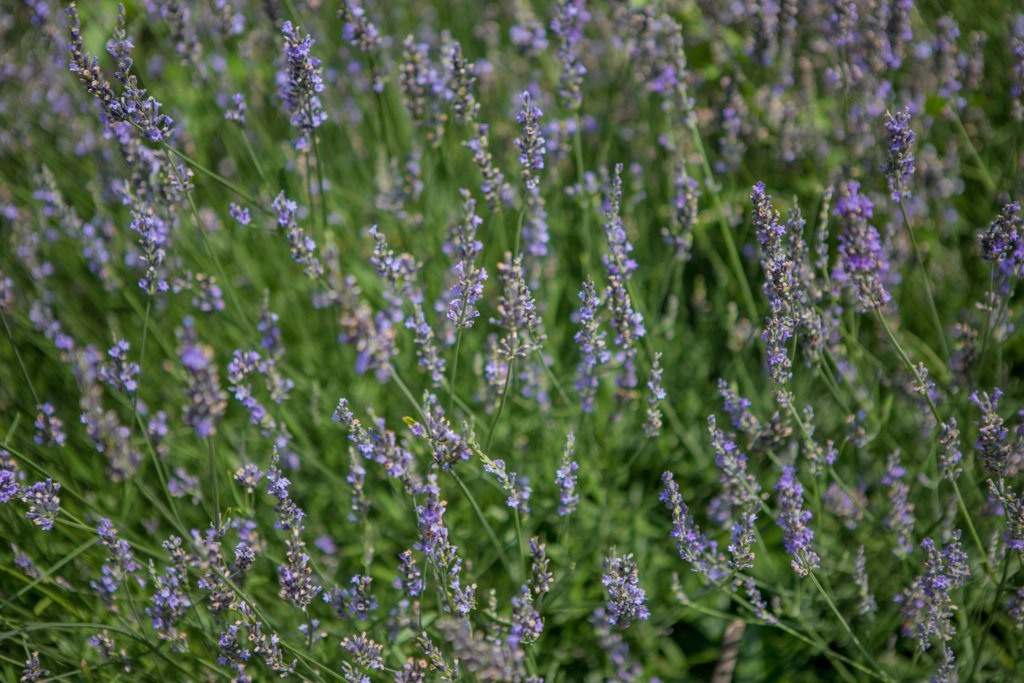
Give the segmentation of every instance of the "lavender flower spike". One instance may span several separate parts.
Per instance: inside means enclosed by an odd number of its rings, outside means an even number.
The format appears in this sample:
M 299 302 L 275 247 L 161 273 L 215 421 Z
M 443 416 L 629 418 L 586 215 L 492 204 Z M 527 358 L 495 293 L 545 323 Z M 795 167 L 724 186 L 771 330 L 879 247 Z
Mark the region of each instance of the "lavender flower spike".
M 310 143 L 307 134 L 315 130 L 328 118 L 322 107 L 319 96 L 325 89 L 322 77 L 323 68 L 319 59 L 311 56 L 311 50 L 314 40 L 307 34 L 303 39 L 298 28 L 289 21 L 285 21 L 282 28 L 285 39 L 283 51 L 287 59 L 287 70 L 278 73 L 277 80 L 279 86 L 278 93 L 287 112 L 291 115 L 290 124 L 303 134 L 293 142 L 296 149 L 302 151 L 309 149 Z
M 802 509 L 803 499 L 803 486 L 796 480 L 794 468 L 786 466 L 775 488 L 779 495 L 780 512 L 777 523 L 784 530 L 784 542 L 786 549 L 793 557 L 791 565 L 799 576 L 807 576 L 810 570 L 819 568 L 821 562 L 812 545 L 814 533 L 807 525 L 812 516 L 812 512 Z
M 479 315 L 475 305 L 482 296 L 484 284 L 488 276 L 485 269 L 475 267 L 474 260 L 483 248 L 483 243 L 476 239 L 476 230 L 482 221 L 475 213 L 475 202 L 467 189 L 460 189 L 460 194 L 463 198 L 460 220 L 442 249 L 447 255 L 458 257 L 452 271 L 455 276 L 455 283 L 452 288 L 449 307 L 446 314 L 449 321 L 458 328 L 468 329 Z
M 611 360 L 611 354 L 608 350 L 605 342 L 606 332 L 600 329 L 600 322 L 596 315 L 602 300 L 596 294 L 594 282 L 588 275 L 579 296 L 584 305 L 575 314 L 582 329 L 575 333 L 574 340 L 580 347 L 581 360 L 577 368 L 576 390 L 580 393 L 582 412 L 587 413 L 592 411 L 597 388 L 599 383 L 597 373 L 598 366 Z
M 878 169 L 885 174 L 892 201 L 899 202 L 911 194 L 907 187 L 907 181 L 915 171 L 914 158 L 911 149 L 915 139 L 915 132 L 909 127 L 910 109 L 906 107 L 894 116 L 887 112 L 885 126 L 887 132 L 886 139 L 888 146 L 887 162 Z
M 627 628 L 635 619 L 646 620 L 650 615 L 646 605 L 646 593 L 639 585 L 637 567 L 632 554 L 619 557 L 613 546 L 604 562 L 605 572 L 602 577 L 602 584 L 608 589 L 609 597 L 606 608 L 606 618 L 609 625 Z
M 848 181 L 832 213 L 842 218 L 843 226 L 838 237 L 839 258 L 831 276 L 835 281 L 851 290 L 862 312 L 880 308 L 892 299 L 883 282 L 883 277 L 890 269 L 889 257 L 877 229 L 867 223 L 873 216 L 873 202 L 865 196 L 858 194 L 860 183 L 856 181 Z
M 227 404 L 227 393 L 221 388 L 217 368 L 213 363 L 214 351 L 213 347 L 199 341 L 195 331 L 194 320 L 190 315 L 183 320 L 183 326 L 179 331 L 179 341 L 178 354 L 182 364 L 189 373 L 188 387 L 186 393 L 189 403 L 185 410 L 184 422 L 195 429 L 197 435 L 202 438 L 214 435 L 216 431 L 216 424 L 225 412 Z

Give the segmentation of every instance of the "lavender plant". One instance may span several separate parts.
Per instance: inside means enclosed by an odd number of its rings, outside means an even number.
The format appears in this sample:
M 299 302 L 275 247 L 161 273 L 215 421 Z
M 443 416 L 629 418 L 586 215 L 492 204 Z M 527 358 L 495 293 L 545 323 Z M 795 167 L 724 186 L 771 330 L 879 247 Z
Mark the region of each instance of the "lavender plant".
M 1021 342 L 1024 18 L 997 4 L 845 1 L 751 3 L 586 1 L 261 3 L 158 0 L 115 8 L 101 2 L 40 0 L 0 7 L 0 417 L 1 667 L 11 680 L 451 681 L 1018 680 L 1024 658 L 1024 346 Z

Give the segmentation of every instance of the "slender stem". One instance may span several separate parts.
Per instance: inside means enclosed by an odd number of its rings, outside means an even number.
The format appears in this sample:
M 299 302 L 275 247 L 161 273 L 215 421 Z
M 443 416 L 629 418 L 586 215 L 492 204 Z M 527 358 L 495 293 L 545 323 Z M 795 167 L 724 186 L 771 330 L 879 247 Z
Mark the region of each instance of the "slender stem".
M 199 215 L 198 210 L 191 192 L 182 189 L 188 201 L 195 224 L 199 230 L 207 250 L 220 276 L 223 287 L 228 293 L 239 317 L 239 323 L 243 325 L 247 323 L 246 317 L 243 313 L 235 292 L 236 288 L 231 286 L 223 267 L 212 246 L 207 232 Z M 179 184 L 183 189 L 185 185 L 170 157 L 170 147 L 164 146 L 167 161 Z
M 163 147 L 165 154 L 172 154 L 180 158 L 188 164 L 193 169 L 209 177 L 230 190 L 240 197 L 268 215 L 272 213 L 269 209 L 260 204 L 257 199 L 248 193 L 242 190 L 218 174 L 206 168 L 188 156 L 164 142 Z M 177 175 L 177 172 L 172 163 L 172 168 Z
M 212 481 L 216 528 L 220 531 L 221 525 L 221 512 L 217 471 L 215 452 L 212 437 L 207 436 L 206 439 L 208 450 L 210 474 Z
M 893 680 L 887 675 L 880 672 L 880 668 L 872 656 L 866 649 L 852 630 L 847 621 L 828 594 L 824 589 L 813 571 L 809 571 L 808 575 L 839 621 L 841 625 L 848 635 L 853 641 L 857 648 L 865 658 L 875 669 L 879 671 L 883 680 L 889 681 Z
M 725 244 L 733 274 L 740 286 L 740 292 L 747 310 L 747 315 L 752 323 L 759 319 L 752 292 L 748 281 L 730 228 L 727 222 L 724 208 L 707 154 L 699 131 L 696 122 L 690 122 L 689 126 L 694 143 L 698 150 L 701 160 L 705 178 L 718 214 L 718 222 Z
M 920 249 L 916 233 L 908 217 L 904 204 L 901 200 L 898 204 L 903 220 L 909 234 L 915 256 L 921 275 L 925 289 L 926 297 L 938 337 L 940 341 L 945 359 L 948 365 L 950 358 L 950 354 L 946 339 L 946 335 L 937 310 L 933 293 Z
M 978 167 L 981 172 L 981 177 L 987 190 L 990 194 L 996 191 L 996 185 L 989 172 L 985 164 L 973 143 L 958 113 L 954 112 L 952 118 L 971 154 L 978 163 Z
M 314 147 L 314 152 L 316 160 L 316 168 L 318 188 L 318 194 L 320 203 L 321 230 L 326 231 L 328 223 L 328 217 L 326 205 L 326 197 L 324 189 L 323 158 L 320 153 L 319 139 L 314 131 L 312 135 Z M 318 234 L 314 231 L 314 241 L 318 241 Z
M 459 353 L 464 329 L 460 326 L 458 330 L 451 363 L 452 363 L 449 385 L 449 415 L 453 415 L 456 390 L 456 384 L 457 370 L 459 358 Z
M 991 609 L 984 625 L 980 633 L 980 639 L 977 645 L 974 649 L 975 653 L 971 667 L 970 674 L 963 680 L 970 681 L 975 680 L 975 676 L 982 657 L 984 645 L 991 629 L 992 624 L 997 615 L 1001 613 L 999 609 Z M 1010 567 L 1009 554 L 1003 561 L 1003 573 L 997 588 L 996 594 L 992 604 L 997 605 L 1005 587 L 1005 584 L 1009 574 L 1009 565 Z M 976 633 L 975 629 L 971 629 L 971 633 Z
M 482 524 L 493 546 L 494 546 L 505 569 L 507 574 L 511 576 L 511 566 L 505 554 L 504 549 L 501 543 L 479 505 L 465 484 L 455 471 L 452 469 L 451 474 L 466 496 Z
M 486 454 L 490 455 L 490 448 L 496 428 L 502 414 L 508 394 L 512 376 L 514 372 L 515 364 L 515 357 L 508 360 L 507 372 L 502 397 L 500 402 L 494 419 L 491 426 L 484 450 Z

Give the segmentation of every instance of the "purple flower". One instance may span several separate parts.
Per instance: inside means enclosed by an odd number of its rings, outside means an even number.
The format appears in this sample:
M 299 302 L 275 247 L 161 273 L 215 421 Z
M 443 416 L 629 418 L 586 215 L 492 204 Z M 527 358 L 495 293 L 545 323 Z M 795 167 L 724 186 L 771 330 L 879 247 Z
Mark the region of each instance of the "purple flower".
M 748 503 L 758 503 L 760 499 L 760 485 L 747 470 L 747 457 L 737 446 L 732 437 L 717 429 L 716 419 L 713 415 L 708 417 L 708 433 L 716 454 L 715 463 L 722 472 L 720 479 L 724 492 L 712 500 L 710 517 L 721 524 L 731 521 L 734 509 L 746 507 Z
M 517 3 L 513 5 L 513 16 L 515 22 L 510 29 L 509 36 L 511 43 L 522 53 L 534 58 L 548 48 L 548 41 L 544 25 L 538 19 L 528 3 Z
M 289 21 L 285 21 L 281 30 L 285 38 L 283 52 L 287 61 L 287 68 L 277 73 L 278 94 L 282 101 L 285 111 L 289 113 L 291 125 L 303 133 L 293 143 L 296 149 L 301 151 L 310 149 L 310 142 L 307 135 L 322 125 L 328 117 L 321 104 L 319 94 L 326 90 L 322 77 L 323 68 L 319 59 L 311 56 L 311 49 L 314 41 L 308 34 L 303 38 L 299 29 Z
M 498 318 L 491 318 L 489 322 L 507 331 L 499 340 L 498 345 L 500 354 L 509 361 L 515 358 L 524 358 L 534 351 L 540 349 L 544 336 L 534 300 L 529 288 L 523 279 L 521 257 L 513 259 L 511 252 L 505 252 L 504 260 L 497 265 L 499 279 L 503 286 L 503 293 L 497 306 Z
M 481 188 L 489 209 L 494 212 L 500 207 L 508 207 L 512 205 L 513 193 L 511 186 L 507 183 L 500 169 L 494 165 L 492 156 L 489 150 L 489 129 L 487 124 L 480 123 L 476 128 L 478 136 L 462 143 L 474 153 L 474 161 L 480 170 L 483 177 Z
M 907 187 L 907 181 L 915 172 L 914 158 L 911 148 L 915 139 L 915 132 L 909 127 L 910 111 L 906 106 L 903 111 L 898 111 L 894 117 L 887 110 L 885 126 L 887 132 L 886 139 L 888 150 L 886 163 L 880 167 L 880 171 L 885 174 L 892 201 L 899 202 L 911 194 Z
M 76 3 L 72 2 L 65 10 L 68 20 L 71 38 L 67 46 L 70 56 L 68 67 L 71 72 L 78 74 L 79 80 L 87 93 L 93 96 L 102 109 L 101 121 L 130 122 L 139 129 L 146 138 L 153 142 L 166 141 L 174 135 L 173 119 L 158 112 L 163 105 L 150 96 L 146 98 L 146 90 L 138 87 L 136 75 L 130 73 L 133 61 L 130 56 L 130 51 L 134 46 L 128 37 L 125 28 L 125 11 L 121 5 L 113 37 L 106 47 L 116 62 L 115 78 L 123 87 L 121 95 L 116 95 L 109 82 L 105 80 L 99 65 L 99 59 L 85 52 Z
M 400 67 L 400 84 L 405 105 L 417 127 L 424 129 L 427 141 L 439 145 L 442 136 L 447 115 L 443 110 L 443 104 L 449 100 L 451 96 L 447 73 L 443 66 L 434 62 L 429 55 L 430 46 L 425 43 L 417 43 L 413 35 L 408 35 L 403 43 L 403 62 Z
M 371 618 L 371 614 L 377 610 L 378 604 L 370 589 L 372 578 L 360 575 L 354 575 L 350 581 L 352 589 L 342 589 L 336 586 L 324 594 L 323 598 L 326 603 L 330 604 L 335 613 L 339 618 L 366 621 Z
M 181 546 L 181 539 L 172 535 L 163 545 L 171 555 L 171 561 L 162 574 L 156 573 L 155 569 L 151 569 L 154 591 L 150 606 L 145 608 L 145 612 L 151 619 L 152 628 L 157 631 L 160 639 L 169 641 L 173 652 L 185 652 L 187 647 L 186 642 L 186 633 L 178 631 L 177 625 L 190 610 L 192 603 L 188 593 L 187 563 L 186 555 Z
M 708 540 L 700 531 L 684 502 L 671 472 L 665 471 L 662 476 L 664 488 L 659 498 L 672 513 L 673 527 L 670 537 L 676 539 L 676 545 L 681 557 L 692 565 L 692 570 L 707 580 L 713 567 L 716 545 Z M 711 563 L 705 558 L 705 552 L 710 549 Z
M 26 663 L 18 683 L 30 683 L 38 680 L 41 678 L 49 675 L 50 671 L 42 668 L 38 655 L 38 651 L 33 651 Z
M 425 581 L 422 577 L 420 570 L 413 559 L 411 551 L 407 550 L 399 555 L 400 564 L 399 571 L 399 575 L 393 579 L 393 587 L 403 591 L 408 597 L 416 597 L 424 590 L 426 585 Z
M 382 668 L 383 664 L 380 656 L 382 651 L 383 646 L 376 643 L 364 633 L 354 638 L 346 637 L 341 641 L 341 648 L 356 656 L 356 663 L 362 670 L 374 670 Z M 346 680 L 354 680 L 351 678 L 346 678 Z
M 814 550 L 812 544 L 814 533 L 807 525 L 813 515 L 810 511 L 802 509 L 803 501 L 803 486 L 795 479 L 793 467 L 785 466 L 781 477 L 775 486 L 775 490 L 778 494 L 780 510 L 777 524 L 783 529 L 785 550 L 793 556 L 791 565 L 798 575 L 806 577 L 810 570 L 818 569 L 820 565 L 819 557 Z
M 531 558 L 531 575 L 526 585 L 535 594 L 539 596 L 545 594 L 550 591 L 554 579 L 553 575 L 549 570 L 549 559 L 546 555 L 546 544 L 540 543 L 538 536 L 533 536 L 529 542 Z
M 121 338 L 107 352 L 112 361 L 109 365 L 105 365 L 100 368 L 99 375 L 100 379 L 110 386 L 129 395 L 135 392 L 138 386 L 135 377 L 139 374 L 140 369 L 137 363 L 128 360 L 127 353 L 130 349 L 129 343 Z
M 626 396 L 638 383 L 635 362 L 637 351 L 635 342 L 646 334 L 641 314 L 633 309 L 628 287 L 631 274 L 637 267 L 637 262 L 628 255 L 633 250 L 623 226 L 619 211 L 621 196 L 621 177 L 622 165 L 618 164 L 615 168 L 606 204 L 606 221 L 603 225 L 610 253 L 601 257 L 609 276 L 605 292 L 605 302 L 610 312 L 609 322 L 615 333 L 613 343 L 621 348 L 614 358 L 620 363 L 620 371 L 615 381 L 619 391 L 619 399 L 624 401 Z
M 455 115 L 455 122 L 460 125 L 467 123 L 475 123 L 480 107 L 473 94 L 473 88 L 476 78 L 472 71 L 472 65 L 468 63 L 463 55 L 461 46 L 456 40 L 448 38 L 441 47 L 442 59 L 452 99 L 451 105 Z
M 739 520 L 734 523 L 731 533 L 731 542 L 727 549 L 732 557 L 729 561 L 729 567 L 737 571 L 753 568 L 754 554 L 752 548 L 755 538 L 756 530 L 757 508 L 754 503 L 749 503 L 739 516 Z
M 1016 14 L 1012 25 L 1010 45 L 1013 57 L 1010 94 L 1013 116 L 1019 121 L 1024 121 L 1024 14 Z
M 460 220 L 449 233 L 449 238 L 441 249 L 456 260 L 452 271 L 455 276 L 455 283 L 452 288 L 447 313 L 447 319 L 458 328 L 468 329 L 479 314 L 474 305 L 482 298 L 484 284 L 488 276 L 485 269 L 475 267 L 474 263 L 476 256 L 483 250 L 483 245 L 476 237 L 476 229 L 483 221 L 475 214 L 475 202 L 468 190 L 460 189 L 460 194 L 463 199 Z
M 624 629 L 636 619 L 645 620 L 650 616 L 646 604 L 646 593 L 639 585 L 637 567 L 632 554 L 619 557 L 613 546 L 604 561 L 604 573 L 602 577 L 602 583 L 608 591 L 608 600 L 606 606 L 607 624 Z
M 66 441 L 66 435 L 63 430 L 63 421 L 55 416 L 55 409 L 48 401 L 37 406 L 37 417 L 34 424 L 37 430 L 34 440 L 37 445 L 44 445 L 48 447 L 62 447 Z
M 46 531 L 52 530 L 55 519 L 59 512 L 60 499 L 57 495 L 62 485 L 48 478 L 45 482 L 38 482 L 30 486 L 20 488 L 19 495 L 22 501 L 30 506 L 24 517 Z
M 311 279 L 319 279 L 323 274 L 323 267 L 319 259 L 316 255 L 316 244 L 313 239 L 305 235 L 304 230 L 297 225 L 296 218 L 298 211 L 298 206 L 296 202 L 286 199 L 283 191 L 272 201 L 272 207 L 278 211 L 278 226 L 284 230 L 290 246 L 292 259 L 297 263 L 304 266 L 304 273 Z
M 182 364 L 188 373 L 188 385 L 185 393 L 188 400 L 183 419 L 186 425 L 193 427 L 199 437 L 204 438 L 216 434 L 216 424 L 224 413 L 227 403 L 227 394 L 220 386 L 219 376 L 216 367 L 213 363 L 214 351 L 212 346 L 199 342 L 192 317 L 187 315 L 178 331 L 179 345 L 177 352 Z
M 1012 622 L 1017 630 L 1024 630 L 1024 588 L 1021 588 L 1007 600 L 1006 604 L 1007 612 L 1010 617 Z
M 572 459 L 575 447 L 575 436 L 571 431 L 567 436 L 562 459 L 562 466 L 556 470 L 556 483 L 561 490 L 560 503 L 557 514 L 563 517 L 574 512 L 579 502 L 579 496 L 575 489 L 577 481 L 575 473 L 579 468 L 579 464 Z
M 539 120 L 543 115 L 540 109 L 532 105 L 529 92 L 524 91 L 520 96 L 522 108 L 517 117 L 521 132 L 521 136 L 515 139 L 514 144 L 520 149 L 519 162 L 523 166 L 522 177 L 525 186 L 529 194 L 537 194 L 539 190 L 539 177 L 538 172 L 544 168 L 544 157 L 546 150 L 545 140 L 540 129 Z
M 537 641 L 543 631 L 544 623 L 540 615 L 534 607 L 529 587 L 524 584 L 520 590 L 520 595 L 511 598 L 512 608 L 511 624 L 506 642 L 513 650 L 525 644 L 529 644 Z
M 242 648 L 238 636 L 241 626 L 240 622 L 228 626 L 221 634 L 218 643 L 219 654 L 218 659 L 218 665 L 229 667 L 239 675 L 235 678 L 241 683 L 252 680 L 244 674 L 245 664 L 251 655 L 250 650 Z
M 658 351 L 654 356 L 647 385 L 650 393 L 647 398 L 648 405 L 647 412 L 647 418 L 643 426 L 644 435 L 648 438 L 656 438 L 659 434 L 662 423 L 662 413 L 659 405 L 660 401 L 666 398 L 666 394 L 661 385 L 663 371 L 659 362 L 662 354 Z
M 986 392 L 975 391 L 968 399 L 982 411 L 982 417 L 980 421 L 975 421 L 974 425 L 979 428 L 978 435 L 974 445 L 979 453 L 983 469 L 987 471 L 1002 475 L 1011 453 L 1011 447 L 1007 440 L 1009 432 L 1004 426 L 1004 421 L 997 411 L 999 399 L 1004 394 L 999 388 L 995 388 L 991 396 Z
M 839 216 L 843 223 L 838 238 L 839 259 L 832 272 L 832 278 L 838 283 L 852 290 L 854 297 L 862 311 L 876 309 L 888 303 L 892 299 L 883 281 L 890 268 L 889 256 L 877 230 L 867 222 L 873 215 L 873 203 L 866 196 L 858 194 L 860 184 L 856 181 L 849 181 L 834 208 L 833 215 Z
M 914 509 L 914 504 L 909 502 L 909 487 L 903 479 L 906 473 L 905 469 L 900 463 L 900 453 L 898 448 L 888 457 L 885 476 L 882 481 L 884 485 L 888 487 L 888 495 L 890 502 L 890 510 L 883 521 L 884 525 L 896 534 L 898 541 L 892 552 L 898 557 L 904 557 L 910 554 L 913 548 L 911 536 L 915 524 Z
M 576 113 L 581 109 L 583 91 L 582 86 L 583 77 L 587 71 L 582 62 L 581 50 L 583 38 L 583 28 L 590 21 L 591 15 L 585 8 L 585 0 L 560 0 L 556 6 L 556 14 L 550 25 L 551 30 L 560 40 L 557 56 L 563 67 L 559 82 L 558 94 L 566 108 Z
M 611 360 L 611 354 L 607 349 L 605 341 L 606 333 L 600 329 L 600 323 L 597 314 L 601 301 L 596 293 L 594 283 L 588 275 L 579 296 L 583 303 L 581 308 L 576 312 L 577 321 L 583 328 L 575 333 L 574 339 L 580 348 L 581 360 L 577 368 L 577 378 L 575 387 L 581 396 L 581 408 L 584 413 L 592 412 L 599 382 L 597 374 L 598 366 Z
M 926 554 L 923 573 L 916 578 L 910 587 L 904 590 L 893 599 L 900 607 L 900 613 L 903 620 L 903 635 L 908 638 L 916 637 L 922 650 L 930 648 L 932 636 L 937 636 L 945 644 L 956 632 L 952 619 L 956 608 L 953 604 L 949 595 L 950 590 L 963 586 L 970 577 L 970 571 L 966 563 L 967 556 L 961 551 L 960 530 L 953 532 L 953 540 L 940 553 L 933 540 L 927 537 L 920 543 Z
M 502 459 L 491 460 L 484 455 L 484 470 L 489 473 L 494 474 L 502 488 L 509 494 L 506 502 L 507 506 L 524 515 L 529 514 L 530 510 L 528 504 L 532 492 L 527 476 L 518 476 L 516 472 L 507 472 L 505 463 Z
M 469 441 L 453 430 L 437 397 L 429 392 L 424 392 L 422 407 L 426 418 L 426 425 L 416 421 L 411 424 L 411 430 L 414 435 L 429 442 L 433 456 L 433 463 L 445 471 L 450 471 L 458 461 L 468 461 L 473 454 Z M 464 430 L 468 430 L 468 425 L 464 425 Z
M 699 183 L 687 174 L 685 166 L 681 164 L 677 167 L 674 185 L 676 194 L 673 200 L 673 229 L 663 228 L 661 232 L 664 243 L 673 248 L 675 259 L 682 262 L 690 260 L 693 241 L 693 231 L 696 226 L 699 208 L 698 203 L 702 194 L 699 190 Z
M 866 565 L 865 549 L 862 544 L 858 550 L 855 560 L 855 571 L 853 580 L 858 589 L 860 600 L 858 607 L 858 613 L 862 615 L 877 612 L 877 604 L 873 595 L 869 592 Z
M 420 538 L 414 545 L 414 549 L 421 551 L 429 558 L 433 557 L 438 546 L 442 544 L 447 544 L 448 531 L 443 522 L 443 517 L 448 503 L 440 498 L 440 491 L 437 485 L 437 475 L 432 473 L 427 476 L 427 481 L 422 488 L 422 493 L 426 493 L 426 501 L 416 508 L 420 533 Z
M 241 226 L 248 226 L 251 222 L 250 212 L 248 208 L 239 206 L 234 202 L 229 203 L 229 213 L 230 217 L 237 221 Z
M 954 482 L 962 471 L 958 464 L 962 457 L 960 447 L 959 432 L 955 418 L 951 417 L 948 422 L 941 425 L 941 433 L 939 439 L 941 450 L 938 456 L 940 470 L 944 478 Z
M 224 117 L 226 120 L 231 121 L 244 128 L 246 124 L 245 112 L 247 107 L 244 94 L 240 93 L 236 93 L 232 98 L 233 106 L 225 112 Z M 247 222 L 242 224 L 247 224 Z

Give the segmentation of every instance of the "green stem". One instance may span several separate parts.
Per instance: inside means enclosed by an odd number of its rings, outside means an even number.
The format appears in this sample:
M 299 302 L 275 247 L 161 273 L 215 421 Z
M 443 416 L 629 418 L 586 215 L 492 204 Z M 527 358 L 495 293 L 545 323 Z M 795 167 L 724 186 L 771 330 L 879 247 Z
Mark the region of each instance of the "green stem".
M 515 357 L 508 360 L 506 378 L 502 395 L 496 414 L 491 426 L 484 450 L 485 453 L 489 455 L 492 442 L 496 427 L 502 414 L 508 394 L 512 376 L 514 372 L 515 364 Z
M 208 450 L 210 474 L 212 481 L 216 528 L 220 531 L 221 525 L 221 512 L 217 471 L 215 452 L 212 437 L 207 436 L 206 439 Z
M 940 341 L 947 365 L 950 359 L 950 354 L 946 340 L 946 336 L 936 306 L 933 293 L 920 249 L 916 233 L 911 224 L 903 202 L 898 203 L 903 220 L 909 234 L 917 263 L 920 270 L 926 294 L 926 298 L 936 330 L 937 335 Z
M 695 122 L 689 122 L 689 127 L 694 143 L 698 150 L 705 178 L 718 214 L 718 222 L 726 247 L 731 267 L 740 287 L 740 292 L 747 310 L 747 314 L 752 324 L 759 319 L 752 292 L 748 281 L 730 228 L 727 223 L 724 207 L 700 133 Z
M 828 594 L 824 589 L 813 571 L 809 571 L 808 575 L 839 621 L 841 625 L 862 655 L 879 673 L 882 679 L 888 681 L 893 681 L 888 675 L 881 673 L 880 668 L 872 656 L 866 649 L 852 630 L 847 621 Z

